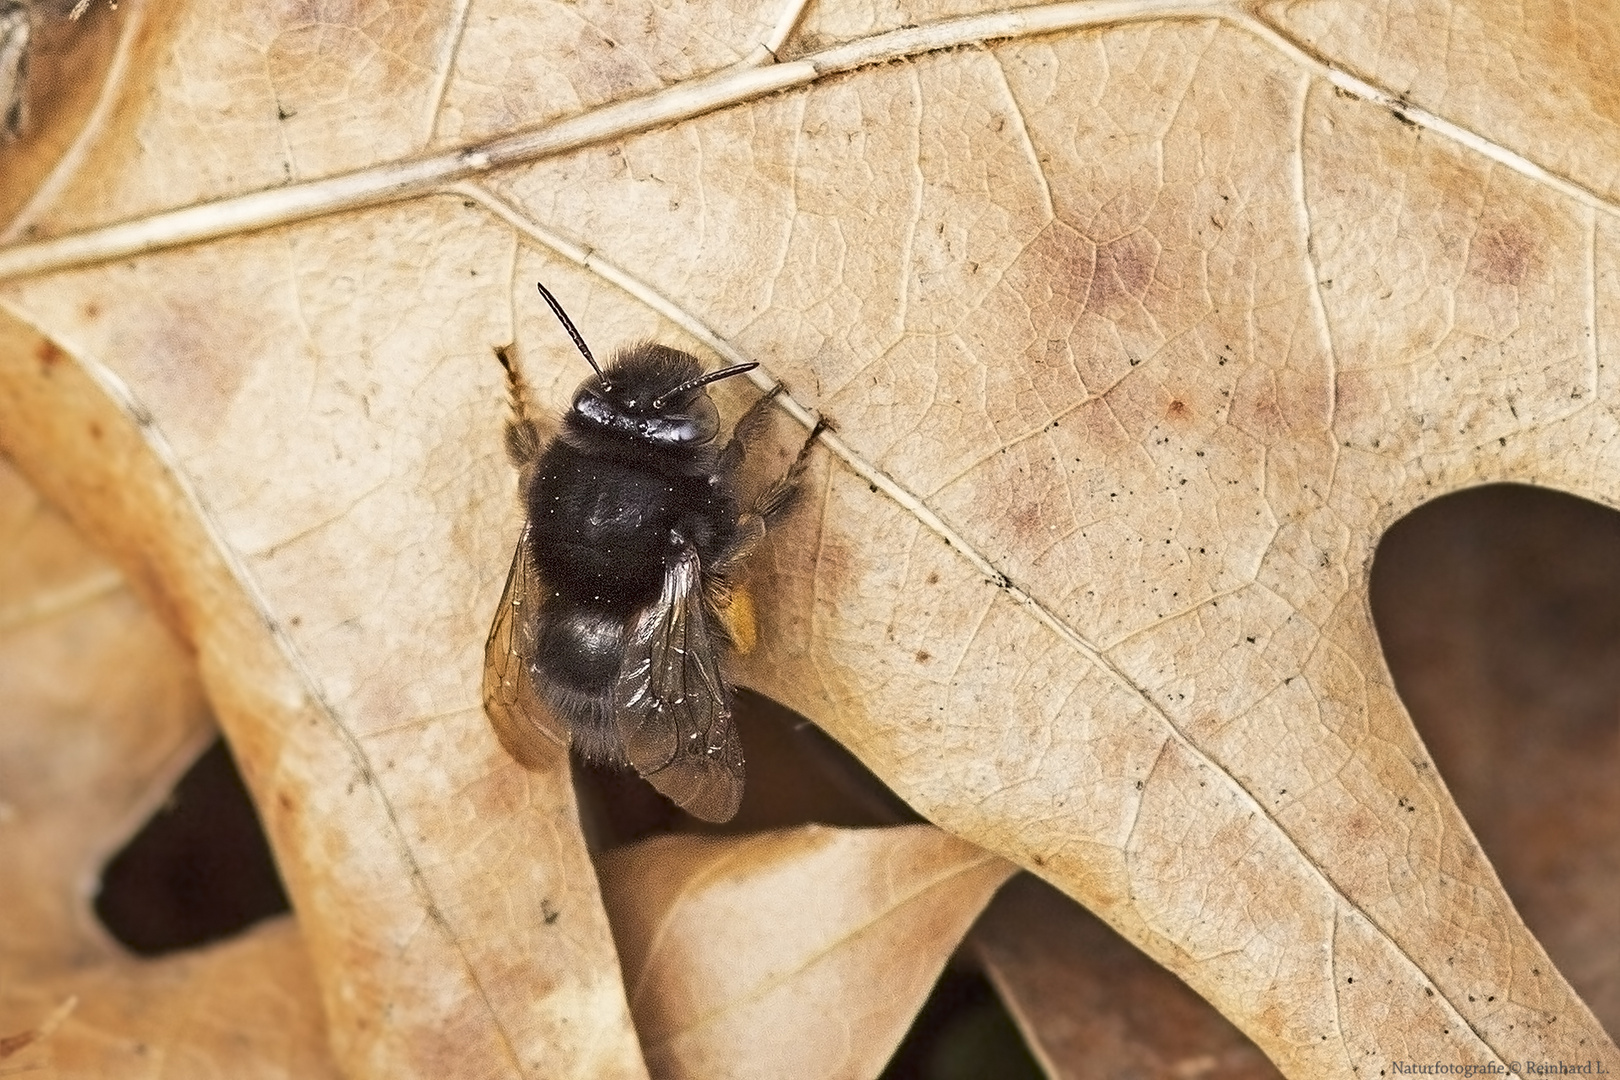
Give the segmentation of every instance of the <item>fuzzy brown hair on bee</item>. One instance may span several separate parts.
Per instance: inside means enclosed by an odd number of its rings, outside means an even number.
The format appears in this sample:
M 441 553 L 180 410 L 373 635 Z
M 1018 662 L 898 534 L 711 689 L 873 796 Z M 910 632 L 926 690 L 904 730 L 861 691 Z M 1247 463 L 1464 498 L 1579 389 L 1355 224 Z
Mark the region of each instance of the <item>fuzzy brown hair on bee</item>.
M 731 694 L 723 673 L 727 654 L 753 646 L 752 601 L 734 582 L 741 561 L 795 505 L 818 424 L 789 470 L 744 510 L 737 484 L 749 441 L 762 430 L 774 390 L 750 407 L 721 446 L 719 417 L 707 385 L 757 368 L 749 362 L 706 373 L 692 354 L 651 342 L 629 346 L 601 368 L 555 297 L 541 284 L 539 290 L 594 373 L 577 388 L 559 435 L 543 445 L 525 385 L 506 349 L 495 350 L 507 372 L 513 414 L 505 435 L 527 515 L 486 646 L 483 697 L 501 744 L 521 763 L 534 763 L 553 745 L 570 746 L 586 760 L 633 769 L 694 817 L 713 822 L 729 821 L 740 805 L 745 779 L 744 754 L 732 719 Z

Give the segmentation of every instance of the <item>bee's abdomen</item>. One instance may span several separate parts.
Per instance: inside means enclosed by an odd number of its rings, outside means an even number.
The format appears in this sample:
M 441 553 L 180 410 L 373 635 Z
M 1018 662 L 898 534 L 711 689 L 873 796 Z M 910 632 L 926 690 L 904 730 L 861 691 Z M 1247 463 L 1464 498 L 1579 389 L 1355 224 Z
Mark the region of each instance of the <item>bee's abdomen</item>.
M 541 606 L 537 626 L 538 641 L 533 658 L 541 676 L 539 690 L 554 710 L 564 718 L 571 732 L 573 747 L 587 760 L 622 766 L 627 763 L 614 721 L 613 691 L 625 649 L 626 618 L 622 615 L 598 608 L 562 605 L 552 601 Z
M 599 692 L 612 687 L 623 659 L 626 625 L 625 617 L 609 610 L 579 606 L 566 608 L 556 603 L 542 606 L 536 656 L 552 677 L 580 691 Z

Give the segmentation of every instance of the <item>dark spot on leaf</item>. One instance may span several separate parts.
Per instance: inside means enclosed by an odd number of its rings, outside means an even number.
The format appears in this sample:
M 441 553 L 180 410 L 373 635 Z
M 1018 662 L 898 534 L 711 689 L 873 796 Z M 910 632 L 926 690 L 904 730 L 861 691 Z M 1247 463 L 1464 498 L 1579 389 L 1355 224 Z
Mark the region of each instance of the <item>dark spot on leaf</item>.
M 1491 284 L 1516 287 L 1523 284 L 1535 260 L 1538 245 L 1527 229 L 1515 222 L 1507 222 L 1481 231 L 1473 242 L 1469 258 L 1469 271 Z

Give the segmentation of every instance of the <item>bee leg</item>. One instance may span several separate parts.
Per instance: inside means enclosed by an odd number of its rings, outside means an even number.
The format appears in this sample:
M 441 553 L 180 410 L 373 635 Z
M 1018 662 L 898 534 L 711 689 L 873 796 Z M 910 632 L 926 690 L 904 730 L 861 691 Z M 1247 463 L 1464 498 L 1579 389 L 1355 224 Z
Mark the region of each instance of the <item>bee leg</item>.
M 748 589 L 741 586 L 727 589 L 725 597 L 720 598 L 722 605 L 716 608 L 717 621 L 726 634 L 736 655 L 745 655 L 751 652 L 757 644 L 757 625 L 751 593 Z
M 507 377 L 509 402 L 512 412 L 505 429 L 505 445 L 509 460 L 519 473 L 519 491 L 528 491 L 529 476 L 543 449 L 543 440 L 539 429 L 533 418 L 534 414 L 529 388 L 513 361 L 511 345 L 493 347 L 495 355 L 505 370 Z
M 724 581 L 728 572 L 744 559 L 754 550 L 770 528 L 774 528 L 794 507 L 802 492 L 802 481 L 810 453 L 819 435 L 829 427 L 826 421 L 818 419 L 787 472 L 763 491 L 749 510 L 739 516 L 735 538 L 728 550 L 722 553 L 712 567 L 716 581 Z M 738 429 L 742 428 L 744 422 L 739 420 Z M 742 451 L 738 449 L 737 454 L 740 461 Z M 728 444 L 726 454 L 733 450 Z M 760 407 L 758 403 L 749 412 Z
M 740 466 L 746 455 L 746 444 L 761 433 L 769 420 L 771 403 L 783 389 L 783 385 L 779 383 L 753 403 L 734 425 L 732 435 L 720 456 L 720 466 L 728 474 L 735 471 Z
M 736 536 L 730 547 L 715 563 L 713 578 L 718 582 L 725 582 L 727 572 L 747 557 L 755 549 L 766 534 L 766 523 L 763 517 L 753 511 L 741 515 L 738 520 Z
M 793 509 L 803 490 L 802 485 L 803 475 L 807 467 L 809 455 L 820 435 L 828 426 L 825 420 L 818 419 L 802 446 L 791 466 L 780 478 L 764 490 L 755 502 L 749 516 L 757 515 L 767 529 L 773 528 Z
M 749 555 L 758 545 L 770 528 L 774 528 L 794 507 L 802 492 L 802 478 L 817 437 L 828 427 L 825 421 L 818 420 L 786 473 L 762 492 L 750 509 L 739 516 L 735 538 L 728 549 L 721 554 L 712 567 L 716 581 L 724 581 L 728 572 Z

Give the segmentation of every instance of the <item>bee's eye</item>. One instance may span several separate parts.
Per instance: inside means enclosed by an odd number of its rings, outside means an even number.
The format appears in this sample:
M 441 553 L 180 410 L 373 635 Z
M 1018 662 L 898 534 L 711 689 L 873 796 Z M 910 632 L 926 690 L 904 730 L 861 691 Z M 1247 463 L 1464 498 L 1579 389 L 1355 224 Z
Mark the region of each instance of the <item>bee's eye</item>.
M 715 439 L 719 430 L 718 410 L 707 394 L 700 391 L 681 405 L 666 401 L 656 410 L 647 407 L 658 399 L 605 396 L 592 378 L 576 392 L 571 412 L 578 421 L 597 429 L 649 444 L 675 447 L 707 445 Z
M 679 427 L 683 429 L 683 442 L 706 443 L 714 439 L 719 432 L 719 420 L 718 411 L 708 393 L 700 393 L 677 413 L 675 418 Z

